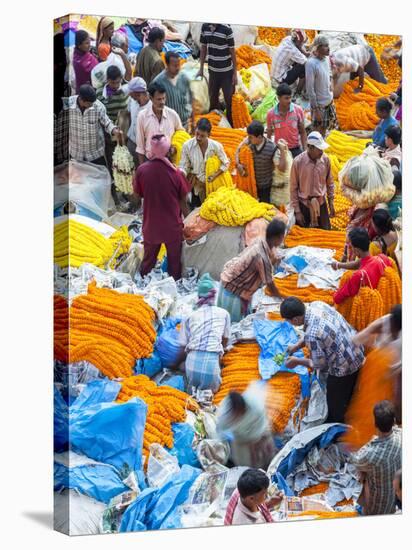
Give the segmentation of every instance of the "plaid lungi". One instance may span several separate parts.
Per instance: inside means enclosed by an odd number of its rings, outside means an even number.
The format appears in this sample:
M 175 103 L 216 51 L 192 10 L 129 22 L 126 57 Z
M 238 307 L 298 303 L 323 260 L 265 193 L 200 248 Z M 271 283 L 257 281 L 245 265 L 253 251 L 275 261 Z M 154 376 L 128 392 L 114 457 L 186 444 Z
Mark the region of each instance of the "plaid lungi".
M 229 312 L 231 319 L 232 323 L 240 322 L 242 318 L 243 318 L 251 312 L 251 304 L 247 302 L 240 297 L 231 292 L 224 288 L 221 283 L 219 290 L 218 298 L 217 302 L 217 306 L 222 308 Z
M 205 390 L 210 389 L 214 394 L 218 391 L 221 384 L 221 372 L 219 360 L 219 353 L 215 352 L 201 351 L 190 351 L 186 357 L 185 370 L 187 381 L 187 385 L 189 392 L 193 386 L 195 389 Z
M 312 124 L 313 130 L 325 132 L 336 128 L 337 124 L 337 117 L 335 105 L 334 105 L 333 101 L 327 106 L 323 107 L 319 107 L 322 115 L 322 119 L 320 122 L 315 120 L 314 112 L 312 109 L 311 112 Z

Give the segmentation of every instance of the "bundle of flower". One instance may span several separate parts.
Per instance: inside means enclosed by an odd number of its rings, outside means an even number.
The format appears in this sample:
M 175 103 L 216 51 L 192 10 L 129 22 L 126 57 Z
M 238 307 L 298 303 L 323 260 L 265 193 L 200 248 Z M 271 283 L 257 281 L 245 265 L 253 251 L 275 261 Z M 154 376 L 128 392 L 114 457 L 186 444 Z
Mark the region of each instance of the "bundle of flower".
M 173 157 L 173 163 L 177 166 L 179 165 L 181 158 L 183 144 L 191 138 L 190 134 L 189 134 L 184 130 L 177 130 L 173 135 L 171 142 L 172 147 L 174 147 L 176 151 Z
M 152 353 L 156 336 L 154 325 L 155 314 L 151 307 L 146 304 L 142 296 L 119 293 L 110 289 L 98 288 L 94 281 L 88 285 L 88 295 L 78 295 L 73 301 L 69 311 L 69 337 L 67 337 L 67 327 L 60 321 L 59 328 L 55 330 L 55 354 L 58 359 L 63 352 L 67 362 L 89 361 L 105 375 L 110 378 L 122 378 L 131 376 L 137 359 L 150 357 Z M 60 310 L 62 306 L 59 299 L 57 311 L 59 320 L 63 314 Z
M 133 192 L 132 184 L 134 172 L 134 160 L 127 146 L 118 144 L 115 148 L 112 159 L 113 173 L 114 182 L 117 190 L 126 194 L 132 194 Z
M 396 266 L 391 259 L 392 267 L 386 267 L 376 289 L 373 289 L 368 286 L 362 286 L 356 296 L 347 299 L 336 307 L 346 320 L 358 331 L 362 330 L 368 326 L 375 320 L 390 312 L 393 307 L 401 302 L 402 298 L 402 294 L 401 281 Z M 354 272 L 348 271 L 342 277 L 340 283 L 340 288 L 349 280 Z
M 305 287 L 298 287 L 298 274 L 293 274 L 283 278 L 274 278 L 273 281 L 276 286 L 284 296 L 293 296 L 299 298 L 305 303 L 310 303 L 316 301 L 322 301 L 330 305 L 333 305 L 333 290 L 318 289 L 312 285 Z M 270 294 L 266 286 L 265 289 L 265 294 L 270 295 Z
M 329 148 L 325 151 L 331 162 L 332 174 L 335 181 L 337 181 L 339 172 L 350 158 L 361 155 L 364 150 L 367 143 L 370 143 L 370 139 L 360 139 L 346 134 L 337 130 L 332 130 L 326 138 Z
M 214 110 L 206 114 L 195 115 L 195 125 L 202 118 L 206 118 L 210 122 L 212 126 L 219 126 L 219 124 L 222 118 L 222 114 L 218 111 Z
M 340 259 L 344 250 L 346 239 L 345 233 L 338 231 L 330 231 L 313 228 L 304 228 L 294 225 L 285 239 L 285 245 L 290 248 L 302 245 L 326 249 L 331 249 L 336 250 L 335 258 L 336 257 Z
M 247 69 L 250 67 L 264 63 L 266 63 L 270 72 L 272 61 L 270 57 L 267 53 L 252 46 L 244 44 L 237 48 L 236 49 L 236 62 L 238 70 L 243 69 Z
M 268 220 L 272 220 L 276 214 L 276 209 L 270 204 L 259 202 L 247 193 L 234 188 L 224 187 L 220 187 L 219 189 L 208 196 L 202 205 L 199 213 L 201 217 L 207 220 L 213 221 L 219 225 L 228 226 L 243 226 L 248 222 L 256 218 L 264 218 Z
M 381 54 L 388 48 L 390 48 L 401 39 L 401 36 L 393 35 L 371 34 L 366 34 L 365 38 L 369 44 L 374 50 L 377 58 L 386 77 L 390 83 L 398 84 L 402 76 L 402 71 L 398 64 L 396 59 L 387 59 Z
M 360 370 L 353 396 L 345 417 L 345 422 L 351 426 L 351 429 L 347 431 L 342 439 L 355 449 L 359 448 L 368 442 L 373 436 L 376 430 L 374 422 L 373 409 L 376 404 L 383 400 L 393 400 L 393 382 L 394 378 L 390 374 L 393 357 L 392 352 L 387 348 L 378 348 L 371 351 L 367 356 L 364 364 Z
M 244 176 L 238 172 L 234 178 L 235 183 L 237 188 L 240 190 L 250 194 L 252 197 L 257 198 L 257 191 L 254 166 L 253 154 L 249 146 L 245 145 L 240 148 L 239 154 L 239 161 L 243 166 L 245 170 Z
M 79 267 L 84 263 L 91 263 L 101 268 L 114 267 L 119 256 L 128 252 L 132 241 L 125 226 L 122 227 L 113 233 L 110 238 L 106 238 L 98 232 L 90 227 L 74 220 L 69 219 L 54 226 L 54 262 L 61 267 Z
M 117 402 L 124 403 L 135 397 L 142 399 L 148 406 L 143 443 L 143 453 L 147 466 L 147 460 L 150 453 L 150 444 L 157 443 L 170 449 L 173 447 L 174 443 L 172 427 L 172 423 L 179 422 L 184 422 L 186 418 L 186 411 L 189 410 L 196 412 L 199 408 L 198 404 L 185 393 L 169 386 L 159 386 L 148 377 L 144 375 L 126 377 L 122 382 L 122 386 L 117 398 Z
M 383 84 L 366 77 L 363 90 L 359 93 L 355 94 L 354 89 L 358 87 L 358 79 L 353 80 L 346 83 L 340 96 L 336 101 L 336 108 L 339 125 L 342 130 L 373 130 L 379 121 L 375 111 L 375 107 L 377 99 L 388 96 L 397 89 L 394 84 Z
M 240 144 L 247 136 L 246 132 L 243 130 L 228 128 L 224 128 L 216 126 L 212 126 L 211 139 L 218 141 L 222 145 L 224 149 L 226 154 L 230 160 L 230 169 L 231 171 L 235 169 L 235 154 L 237 149 Z
M 246 104 L 245 100 L 241 94 L 235 93 L 232 97 L 232 108 L 233 128 L 246 128 L 252 121 L 248 108 Z
M 223 358 L 222 381 L 219 391 L 215 394 L 214 402 L 217 406 L 231 391 L 244 392 L 250 383 L 260 379 L 258 360 L 260 349 L 258 345 L 254 343 L 248 344 L 236 344 Z M 270 421 L 273 432 L 282 433 L 290 420 L 292 410 L 294 409 L 301 393 L 301 385 L 299 376 L 292 373 L 279 372 L 267 382 L 266 404 L 268 417 Z
M 225 171 L 216 178 L 211 182 L 208 181 L 209 176 L 213 175 L 219 170 L 221 166 L 221 161 L 215 154 L 207 159 L 205 169 L 206 167 L 206 195 L 209 195 L 220 188 L 223 187 L 233 188 L 233 181 L 231 176 L 228 170 Z

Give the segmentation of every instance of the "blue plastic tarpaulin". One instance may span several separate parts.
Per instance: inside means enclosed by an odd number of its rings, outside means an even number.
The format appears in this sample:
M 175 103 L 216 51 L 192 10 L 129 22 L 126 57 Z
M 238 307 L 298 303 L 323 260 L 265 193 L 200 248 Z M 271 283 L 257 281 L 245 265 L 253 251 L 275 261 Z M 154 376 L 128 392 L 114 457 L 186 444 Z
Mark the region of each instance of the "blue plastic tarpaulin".
M 165 381 L 160 383 L 160 386 L 164 386 L 166 385 L 184 392 L 185 388 L 184 377 L 181 375 L 175 375 Z
M 193 440 L 195 433 L 194 429 L 188 423 L 173 423 L 172 427 L 174 439 L 174 447 L 168 451 L 169 453 L 177 458 L 180 466 L 186 464 L 195 467 L 201 467 L 195 452 L 192 447 Z
M 154 488 L 147 488 L 141 492 L 138 496 L 127 508 L 122 517 L 121 523 L 119 528 L 119 532 L 128 532 L 146 530 L 145 520 L 147 513 L 147 509 L 159 489 Z
M 54 466 L 54 490 L 57 491 L 63 488 L 76 489 L 80 492 L 99 501 L 108 504 L 111 499 L 123 492 L 130 490 L 122 481 L 117 470 L 112 466 L 107 464 L 95 463 L 80 465 L 70 468 L 63 464 L 55 461 Z
M 68 446 L 69 432 L 69 409 L 58 389 L 54 385 L 54 451 L 59 452 L 66 450 Z
M 175 52 L 181 57 L 185 59 L 191 55 L 191 51 L 189 47 L 182 43 L 181 42 L 165 41 L 163 49 L 164 52 L 171 51 Z M 143 47 L 142 41 L 138 39 L 128 25 L 125 25 L 124 28 L 128 37 L 129 45 L 129 53 L 134 53 L 138 54 Z
M 150 357 L 143 359 L 139 359 L 136 363 L 134 371 L 136 375 L 143 374 L 151 378 L 152 378 L 157 374 L 163 370 L 162 362 L 159 355 L 155 349 Z
M 164 325 L 158 335 L 155 345 L 155 350 L 161 361 L 163 368 L 167 368 L 175 365 L 178 363 L 182 353 L 182 347 L 179 340 L 179 332 L 176 326 L 181 322 L 181 318 L 169 318 L 165 321 Z

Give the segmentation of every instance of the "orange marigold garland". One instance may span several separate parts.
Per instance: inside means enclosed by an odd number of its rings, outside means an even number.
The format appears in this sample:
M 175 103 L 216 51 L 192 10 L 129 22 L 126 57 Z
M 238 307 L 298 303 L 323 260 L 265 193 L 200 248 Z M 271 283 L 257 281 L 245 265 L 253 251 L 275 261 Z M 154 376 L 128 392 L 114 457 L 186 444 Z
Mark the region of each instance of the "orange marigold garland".
M 248 145 L 243 145 L 239 152 L 239 160 L 241 164 L 245 167 L 246 172 L 244 176 L 240 175 L 239 173 L 233 178 L 236 184 L 236 187 L 241 190 L 250 194 L 252 197 L 257 198 L 257 191 L 254 166 L 253 154 Z
M 211 139 L 218 141 L 223 147 L 227 155 L 231 162 L 230 165 L 230 169 L 232 172 L 235 168 L 235 154 L 237 149 L 240 144 L 247 136 L 246 131 L 238 129 L 228 128 L 224 128 L 216 126 L 212 126 Z
M 346 238 L 346 234 L 341 231 L 330 231 L 312 228 L 304 228 L 294 225 L 285 239 L 285 245 L 290 248 L 301 245 L 323 248 L 335 249 L 336 251 L 335 257 L 340 259 L 343 254 Z
M 232 106 L 233 128 L 246 128 L 250 124 L 252 120 L 247 107 L 245 100 L 241 94 L 235 93 L 232 97 Z
M 298 274 L 293 274 L 283 278 L 273 278 L 274 283 L 282 294 L 286 296 L 294 296 L 301 299 L 303 302 L 308 303 L 315 301 L 322 301 L 330 305 L 333 305 L 333 291 L 329 290 L 319 289 L 311 285 L 301 288 L 297 286 L 298 280 Z M 265 293 L 269 296 L 269 292 L 265 286 Z
M 265 52 L 254 47 L 246 44 L 236 48 L 236 62 L 238 71 L 244 68 L 246 69 L 255 65 L 266 63 L 270 72 L 271 69 L 272 61 L 269 55 Z

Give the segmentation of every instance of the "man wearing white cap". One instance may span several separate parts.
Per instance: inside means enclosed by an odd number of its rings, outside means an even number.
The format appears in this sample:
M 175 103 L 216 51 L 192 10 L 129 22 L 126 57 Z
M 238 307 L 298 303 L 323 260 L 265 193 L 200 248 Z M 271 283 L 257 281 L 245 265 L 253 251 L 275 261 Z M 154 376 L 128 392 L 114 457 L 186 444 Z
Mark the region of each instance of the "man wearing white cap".
M 335 217 L 334 202 L 334 183 L 331 170 L 331 165 L 328 156 L 323 153 L 329 146 L 318 131 L 309 133 L 307 140 L 307 150 L 295 158 L 293 162 L 290 177 L 290 203 L 295 213 L 296 223 L 303 227 L 316 227 L 331 230 L 330 217 Z
M 138 159 L 136 151 L 136 133 L 137 117 L 140 111 L 150 104 L 150 99 L 148 94 L 146 82 L 140 77 L 135 77 L 129 82 L 128 87 L 129 92 L 128 111 L 130 114 L 130 125 L 127 137 L 128 137 L 127 144 L 129 150 L 133 157 L 136 166 L 138 163 Z

